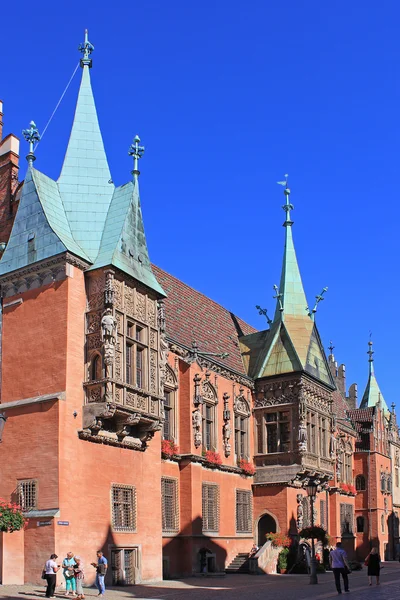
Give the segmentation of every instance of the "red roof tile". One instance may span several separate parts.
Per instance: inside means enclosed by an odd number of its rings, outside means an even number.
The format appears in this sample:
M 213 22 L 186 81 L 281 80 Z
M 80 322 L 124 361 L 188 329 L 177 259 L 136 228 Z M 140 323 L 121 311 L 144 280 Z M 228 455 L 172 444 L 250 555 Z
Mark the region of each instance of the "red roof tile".
M 258 331 L 231 312 L 207 297 L 156 266 L 152 265 L 154 274 L 167 295 L 165 302 L 167 335 L 177 342 L 187 347 L 191 347 L 193 339 L 197 342 L 200 352 L 222 353 L 226 351 L 230 355 L 225 359 L 217 359 L 218 362 L 239 373 L 246 375 L 242 360 L 238 341 L 238 337 Z

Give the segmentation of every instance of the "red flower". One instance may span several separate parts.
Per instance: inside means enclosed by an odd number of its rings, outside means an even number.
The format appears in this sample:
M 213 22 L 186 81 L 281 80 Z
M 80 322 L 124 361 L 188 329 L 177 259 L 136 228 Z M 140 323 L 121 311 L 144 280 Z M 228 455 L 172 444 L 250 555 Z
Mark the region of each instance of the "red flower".
M 288 535 L 281 532 L 277 533 L 270 533 L 266 534 L 266 538 L 271 541 L 273 546 L 276 547 L 289 547 L 291 544 L 291 539 Z
M 221 465 L 222 463 L 222 459 L 219 453 L 207 450 L 205 454 L 205 458 L 207 462 L 212 464 L 215 465 Z
M 173 440 L 162 440 L 161 445 L 161 452 L 164 458 L 171 458 L 176 455 L 179 454 L 179 449 L 177 445 L 175 444 Z
M 255 468 L 253 464 L 248 461 L 244 459 L 241 459 L 239 462 L 239 467 L 248 475 L 254 475 L 255 473 Z

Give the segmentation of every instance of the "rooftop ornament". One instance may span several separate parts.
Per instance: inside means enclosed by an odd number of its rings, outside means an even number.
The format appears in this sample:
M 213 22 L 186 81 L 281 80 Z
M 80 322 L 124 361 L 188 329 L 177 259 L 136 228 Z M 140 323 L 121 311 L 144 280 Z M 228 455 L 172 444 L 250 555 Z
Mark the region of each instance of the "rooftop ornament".
M 278 286 L 275 284 L 273 287 L 274 290 L 276 295 L 274 296 L 273 297 L 273 298 L 278 300 L 279 305 L 279 309 L 282 314 L 284 310 L 284 308 L 282 303 L 282 299 L 283 295 L 284 294 L 280 293 Z
M 258 310 L 259 314 L 260 315 L 264 315 L 266 318 L 268 325 L 270 325 L 274 322 L 269 318 L 267 311 L 267 309 L 263 308 L 260 307 L 262 306 L 256 305 L 256 309 Z
M 84 43 L 79 45 L 78 49 L 83 55 L 83 56 L 80 61 L 80 65 L 83 69 L 84 66 L 88 66 L 90 69 L 92 66 L 92 60 L 90 56 L 94 49 L 94 46 L 89 42 L 88 37 L 88 31 L 89 30 L 85 29 L 85 36 Z
M 289 225 L 290 227 L 293 223 L 293 222 L 290 217 L 290 211 L 294 209 L 294 205 L 290 203 L 290 189 L 288 186 L 288 174 L 285 174 L 285 180 L 281 181 L 279 181 L 276 183 L 284 187 L 284 192 L 286 200 L 286 204 L 282 206 L 283 209 L 286 213 L 286 219 L 284 225 L 285 227 Z
M 227 358 L 230 354 L 225 352 L 221 353 L 217 353 L 202 351 L 200 351 L 197 342 L 193 339 L 191 349 L 189 349 L 186 357 L 184 360 L 191 364 L 195 362 L 200 358 L 206 359 L 212 357 L 217 357 L 223 359 Z
M 145 151 L 145 147 L 140 145 L 140 136 L 136 135 L 130 147 L 129 146 L 128 154 L 133 157 L 134 163 L 134 168 L 132 172 L 135 180 L 137 179 L 140 174 L 138 167 L 138 162 L 143 156 Z
M 26 158 L 28 162 L 29 167 L 33 167 L 33 163 L 36 159 L 34 152 L 34 146 L 35 142 L 40 142 L 41 137 L 34 121 L 31 120 L 29 129 L 23 129 L 22 133 L 25 139 L 29 144 L 29 152 Z
M 327 292 L 328 291 L 328 287 L 324 287 L 321 293 L 314 298 L 316 298 L 316 302 L 313 309 L 310 311 L 309 307 L 306 307 L 307 315 L 313 319 L 314 319 L 314 316 L 317 311 L 318 306 L 319 302 L 323 301 L 324 299 L 323 294 Z

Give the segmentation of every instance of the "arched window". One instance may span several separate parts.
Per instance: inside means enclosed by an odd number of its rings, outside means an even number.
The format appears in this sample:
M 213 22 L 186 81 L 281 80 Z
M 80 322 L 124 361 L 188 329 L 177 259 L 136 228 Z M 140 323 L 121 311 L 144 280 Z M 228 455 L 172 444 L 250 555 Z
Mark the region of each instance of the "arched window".
M 385 517 L 382 513 L 381 518 L 381 532 L 384 533 L 385 533 Z
M 164 387 L 164 418 L 162 435 L 163 439 L 177 441 L 177 417 L 176 402 L 178 385 L 176 376 L 172 369 L 166 364 L 166 369 Z
M 101 379 L 103 375 L 102 370 L 102 359 L 100 355 L 96 353 L 93 357 L 91 361 L 90 370 L 90 379 L 91 381 L 95 381 Z
M 237 460 L 244 459 L 248 459 L 249 455 L 249 437 L 248 433 L 249 429 L 249 425 L 250 409 L 247 401 L 242 394 L 235 398 L 234 407 L 234 418 L 235 440 L 235 453 Z
M 216 391 L 213 385 L 207 380 L 203 383 L 202 390 L 202 396 L 203 400 L 202 409 L 202 442 L 205 450 L 215 451 L 217 450 L 216 419 L 216 406 L 218 402 Z
M 364 476 L 365 475 L 358 475 L 356 478 L 356 490 L 359 491 L 365 491 L 366 489 L 366 480 Z
M 364 533 L 365 521 L 364 517 L 360 516 L 358 516 L 356 520 L 357 529 L 357 533 Z

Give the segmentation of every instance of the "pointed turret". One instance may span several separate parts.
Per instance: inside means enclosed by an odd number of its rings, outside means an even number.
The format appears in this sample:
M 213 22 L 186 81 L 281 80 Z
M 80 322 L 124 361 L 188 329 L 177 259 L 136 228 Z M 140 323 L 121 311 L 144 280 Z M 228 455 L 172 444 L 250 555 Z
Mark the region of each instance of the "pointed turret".
M 106 217 L 115 188 L 112 181 L 98 120 L 91 84 L 89 70 L 92 65 L 91 53 L 95 49 L 88 39 L 88 34 L 86 29 L 85 34 L 85 41 L 79 48 L 83 55 L 81 60 L 82 76 L 73 124 L 67 149 L 58 183 L 67 216 L 73 236 L 93 262 L 98 253 Z
M 370 340 L 368 343 L 369 348 L 367 353 L 369 356 L 368 363 L 369 361 L 369 375 L 367 385 L 363 395 L 361 403 L 359 408 L 364 408 L 376 406 L 380 403 L 381 408 L 383 408 L 385 412 L 390 412 L 382 394 L 375 376 L 374 367 L 374 361 L 373 356 L 374 352 L 372 348 L 373 342 Z
M 311 312 L 308 308 L 293 241 L 291 212 L 294 208 L 290 201 L 290 191 L 286 174 L 284 181 L 278 183 L 284 186 L 285 202 L 283 208 L 286 214 L 284 225 L 285 229 L 285 245 L 281 277 L 280 287 L 274 286 L 277 303 L 274 319 L 270 329 L 266 334 L 266 343 L 256 362 L 252 359 L 249 363 L 255 365 L 252 375 L 258 378 L 268 377 L 288 373 L 305 371 L 328 386 L 335 388 L 333 379 L 314 319 L 317 305 L 322 298 L 322 294 L 318 295 L 316 305 Z M 253 340 L 247 338 L 243 343 L 243 348 L 246 353 L 252 345 Z M 258 348 L 261 340 L 257 340 Z

